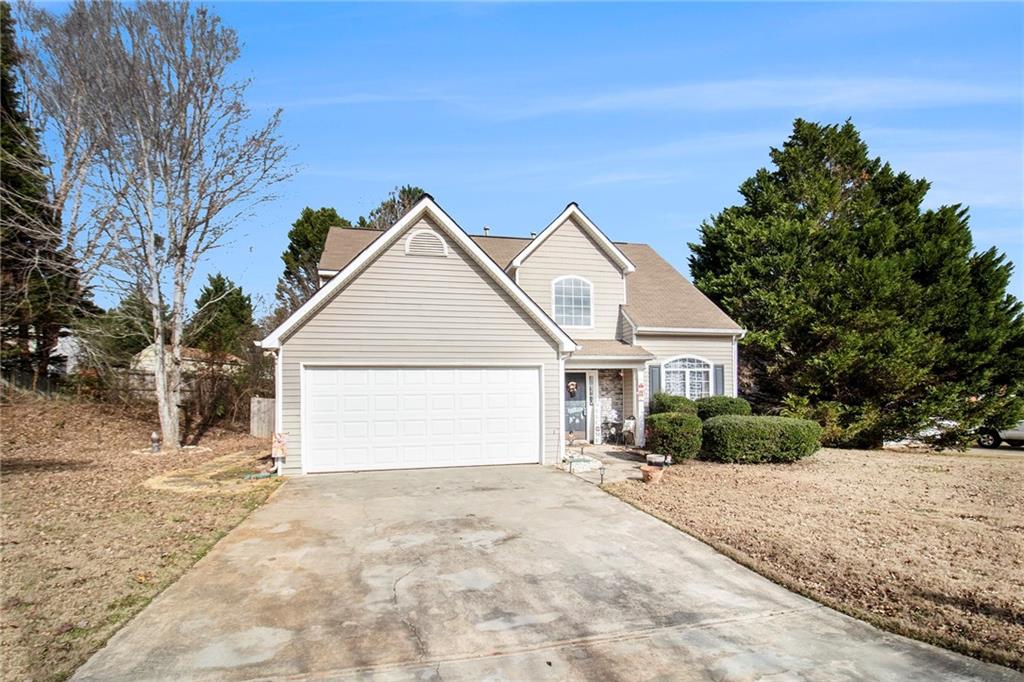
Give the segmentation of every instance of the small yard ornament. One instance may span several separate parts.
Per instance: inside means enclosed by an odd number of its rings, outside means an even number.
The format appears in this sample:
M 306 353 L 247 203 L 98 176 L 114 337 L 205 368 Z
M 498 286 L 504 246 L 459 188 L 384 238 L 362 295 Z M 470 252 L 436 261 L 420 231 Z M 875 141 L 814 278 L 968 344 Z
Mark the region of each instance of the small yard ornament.
M 272 448 L 272 457 L 276 459 L 278 458 L 283 459 L 287 456 L 287 433 L 275 433 L 273 437 Z
M 151 434 L 151 453 L 159 453 L 160 449 L 160 438 L 159 434 L 155 430 Z

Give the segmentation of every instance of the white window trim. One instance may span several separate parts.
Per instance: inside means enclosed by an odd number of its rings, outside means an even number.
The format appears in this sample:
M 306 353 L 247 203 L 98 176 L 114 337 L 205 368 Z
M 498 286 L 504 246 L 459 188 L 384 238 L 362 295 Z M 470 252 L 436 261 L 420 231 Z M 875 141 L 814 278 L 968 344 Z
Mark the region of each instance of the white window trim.
M 557 277 L 551 281 L 551 302 L 552 300 L 551 315 L 552 319 L 564 329 L 589 330 L 595 328 L 595 312 L 596 308 L 595 304 L 594 291 L 595 288 L 592 282 L 588 279 L 579 275 L 570 274 Z M 590 289 L 590 325 L 565 325 L 558 323 L 557 317 L 555 287 L 559 282 L 571 279 L 577 279 L 587 284 Z
M 666 377 L 667 371 L 681 371 L 687 374 L 684 383 L 688 391 L 689 383 L 689 378 L 688 373 L 693 370 L 689 369 L 675 370 L 667 370 L 665 365 L 678 360 L 688 359 L 697 360 L 703 362 L 708 366 L 708 381 L 709 391 L 708 396 L 713 396 L 715 388 L 714 383 L 714 363 L 704 357 L 687 353 L 675 356 L 661 361 L 661 390 L 667 393 L 667 381 Z M 690 398 L 687 394 L 685 397 Z
M 405 241 L 404 251 L 405 255 L 410 255 L 410 249 L 412 242 L 417 235 L 424 233 L 429 234 L 440 242 L 443 248 L 443 257 L 449 257 L 449 250 L 447 242 L 435 230 L 427 228 L 419 228 L 411 231 L 406 238 Z

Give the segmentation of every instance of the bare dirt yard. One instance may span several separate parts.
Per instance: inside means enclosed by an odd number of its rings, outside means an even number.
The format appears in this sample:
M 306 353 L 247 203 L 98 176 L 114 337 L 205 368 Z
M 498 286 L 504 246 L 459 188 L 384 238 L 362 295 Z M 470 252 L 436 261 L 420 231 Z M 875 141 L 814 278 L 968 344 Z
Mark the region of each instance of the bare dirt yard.
M 176 456 L 142 453 L 156 424 L 140 415 L 96 404 L 59 399 L 18 399 L 1 403 L 0 500 L 2 507 L 2 553 L 0 557 L 0 679 L 63 679 L 166 586 L 172 583 L 276 488 L 278 479 L 243 480 L 244 473 L 265 468 L 260 458 L 269 451 L 269 442 L 226 431 L 208 433 L 199 445 Z
M 630 481 L 608 485 L 609 492 L 691 534 L 774 581 L 825 604 L 883 628 L 1024 671 L 1024 453 L 943 454 L 825 449 L 793 465 L 733 465 L 694 461 L 671 468 L 659 485 Z

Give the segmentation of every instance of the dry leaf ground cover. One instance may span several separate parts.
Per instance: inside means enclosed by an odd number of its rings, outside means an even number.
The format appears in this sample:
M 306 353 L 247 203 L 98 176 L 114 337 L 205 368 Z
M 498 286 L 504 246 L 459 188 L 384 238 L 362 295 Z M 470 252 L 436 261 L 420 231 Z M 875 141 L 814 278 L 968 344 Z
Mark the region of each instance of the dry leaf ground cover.
M 769 578 L 828 605 L 884 628 L 1019 669 L 1024 669 L 1024 454 L 952 455 L 826 449 L 793 465 L 732 465 L 693 461 L 670 469 L 662 483 L 652 486 L 630 481 L 608 485 L 608 491 L 691 534 Z
M 95 404 L 58 399 L 21 399 L 1 404 L 0 504 L 2 508 L 2 554 L 0 558 L 0 644 L 3 679 L 63 679 L 104 643 L 115 630 L 199 559 L 218 539 L 267 498 L 278 482 L 270 479 L 239 483 L 245 471 L 263 466 L 258 458 L 269 450 L 269 443 L 229 431 L 206 434 L 199 447 L 179 456 L 139 454 L 156 424 L 129 412 Z M 175 469 L 185 472 L 172 478 L 178 486 L 146 485 Z M 223 485 L 210 484 L 219 478 L 209 472 L 209 462 L 224 461 Z M 181 485 L 191 471 L 203 472 L 196 486 Z

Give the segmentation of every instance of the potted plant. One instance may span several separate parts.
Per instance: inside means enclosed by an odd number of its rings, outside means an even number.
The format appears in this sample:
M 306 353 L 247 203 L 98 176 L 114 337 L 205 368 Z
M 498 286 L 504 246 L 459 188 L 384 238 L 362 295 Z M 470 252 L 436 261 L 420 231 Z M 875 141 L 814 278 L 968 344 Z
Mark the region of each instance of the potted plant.
M 644 483 L 656 483 L 661 480 L 664 472 L 664 468 L 660 466 L 645 465 L 640 467 Z

